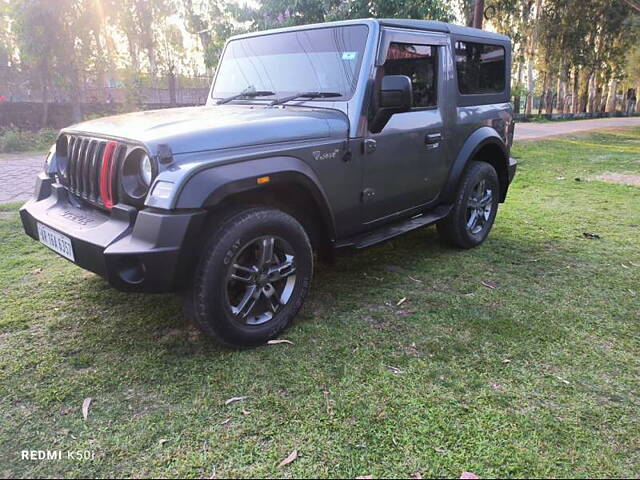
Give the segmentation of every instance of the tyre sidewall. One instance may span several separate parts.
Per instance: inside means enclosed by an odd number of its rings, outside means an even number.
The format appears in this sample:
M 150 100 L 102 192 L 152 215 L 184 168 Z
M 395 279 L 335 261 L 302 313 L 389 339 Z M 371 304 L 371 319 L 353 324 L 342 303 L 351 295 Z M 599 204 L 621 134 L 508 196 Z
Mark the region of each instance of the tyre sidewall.
M 198 318 L 200 325 L 224 343 L 236 346 L 253 346 L 261 344 L 276 336 L 289 325 L 302 305 L 309 289 L 312 276 L 313 264 L 312 251 L 306 234 L 300 224 L 290 216 L 280 211 L 268 209 L 259 209 L 239 214 L 228 221 L 227 226 L 220 235 L 214 235 L 198 268 L 198 283 L 194 292 L 202 301 L 198 302 Z M 262 236 L 275 236 L 286 240 L 294 250 L 296 262 L 296 284 L 290 300 L 274 315 L 273 319 L 262 325 L 243 325 L 236 321 L 229 307 L 226 291 L 227 285 L 227 273 L 236 254 L 250 242 Z
M 464 248 L 471 248 L 477 246 L 484 242 L 490 232 L 496 217 L 499 203 L 499 183 L 497 174 L 493 166 L 485 162 L 473 162 L 466 171 L 461 183 L 453 212 L 454 216 L 453 221 L 459 238 Z M 473 234 L 467 227 L 467 206 L 469 198 L 477 184 L 483 179 L 487 182 L 493 192 L 491 212 L 489 218 L 479 233 Z

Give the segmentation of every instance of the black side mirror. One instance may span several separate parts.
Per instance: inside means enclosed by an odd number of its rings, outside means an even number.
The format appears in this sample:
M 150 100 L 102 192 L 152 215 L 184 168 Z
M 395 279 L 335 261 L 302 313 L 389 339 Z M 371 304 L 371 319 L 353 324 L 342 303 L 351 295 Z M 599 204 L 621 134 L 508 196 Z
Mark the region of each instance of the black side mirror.
M 376 110 L 370 122 L 370 129 L 372 133 L 377 133 L 381 131 L 388 122 L 392 115 L 405 112 L 410 110 L 413 102 L 412 87 L 411 81 L 409 77 L 402 75 L 389 75 L 382 78 L 381 86 Z

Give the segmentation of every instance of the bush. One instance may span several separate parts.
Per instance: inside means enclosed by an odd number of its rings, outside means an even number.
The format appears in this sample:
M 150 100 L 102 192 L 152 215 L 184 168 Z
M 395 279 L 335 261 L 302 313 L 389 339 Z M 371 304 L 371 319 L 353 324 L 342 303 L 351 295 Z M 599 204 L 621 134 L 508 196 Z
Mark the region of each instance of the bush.
M 12 129 L 0 130 L 0 153 L 48 150 L 55 141 L 59 131 L 52 129 L 44 129 L 34 132 L 28 130 Z

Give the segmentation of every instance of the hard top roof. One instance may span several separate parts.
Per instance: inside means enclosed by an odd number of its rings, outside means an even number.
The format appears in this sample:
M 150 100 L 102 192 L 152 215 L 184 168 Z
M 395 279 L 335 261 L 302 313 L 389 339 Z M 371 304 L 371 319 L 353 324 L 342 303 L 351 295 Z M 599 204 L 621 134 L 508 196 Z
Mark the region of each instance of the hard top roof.
M 479 29 L 437 21 L 429 20 L 403 19 L 359 19 L 338 21 L 288 27 L 259 31 L 238 35 L 231 38 L 232 39 L 251 37 L 298 30 L 302 29 L 321 28 L 340 26 L 377 23 L 382 26 L 448 33 L 456 35 L 464 35 L 472 37 L 483 38 L 504 42 L 510 42 L 510 38 L 504 35 L 499 34 Z
M 463 35 L 472 36 L 504 41 L 510 41 L 509 37 L 484 30 L 453 24 L 438 21 L 428 20 L 404 19 L 378 19 L 377 21 L 384 26 L 415 29 L 418 30 L 433 31 L 449 33 L 456 35 Z

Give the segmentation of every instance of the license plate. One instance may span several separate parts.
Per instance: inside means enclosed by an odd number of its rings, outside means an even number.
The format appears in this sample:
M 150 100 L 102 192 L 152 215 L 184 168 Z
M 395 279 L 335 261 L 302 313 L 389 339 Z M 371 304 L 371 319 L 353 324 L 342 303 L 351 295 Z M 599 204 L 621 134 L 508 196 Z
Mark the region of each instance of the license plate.
M 38 223 L 37 225 L 40 242 L 47 246 L 58 253 L 71 261 L 75 261 L 71 240 L 66 236 L 55 231 L 42 224 Z

